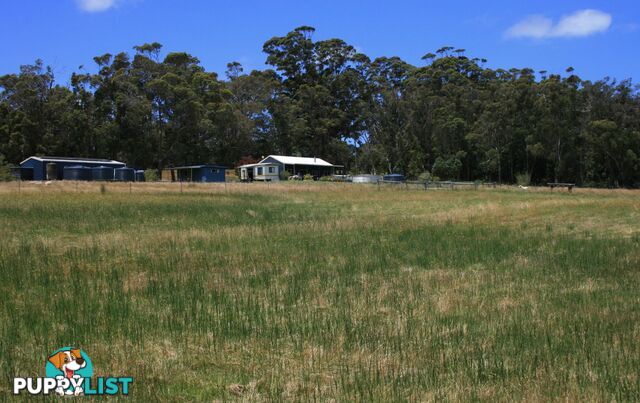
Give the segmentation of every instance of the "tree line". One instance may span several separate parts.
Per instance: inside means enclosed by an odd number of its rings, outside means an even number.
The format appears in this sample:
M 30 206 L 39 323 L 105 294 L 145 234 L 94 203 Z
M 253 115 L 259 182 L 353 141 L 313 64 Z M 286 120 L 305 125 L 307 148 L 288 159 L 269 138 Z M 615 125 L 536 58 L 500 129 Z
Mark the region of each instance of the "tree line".
M 217 163 L 232 166 L 270 154 L 316 156 L 344 166 L 353 173 L 400 172 L 411 178 L 434 176 L 442 179 L 512 181 L 523 177 L 535 183 L 562 181 L 592 186 L 635 187 L 640 185 L 640 91 L 630 80 L 618 81 L 608 78 L 597 81 L 582 80 L 570 67 L 562 75 L 528 69 L 490 69 L 484 59 L 466 57 L 465 50 L 446 46 L 424 56 L 422 66 L 412 65 L 395 56 L 371 59 L 341 39 L 313 41 L 313 27 L 299 27 L 286 35 L 268 40 L 263 47 L 269 70 L 245 72 L 241 63 L 228 63 L 225 78 L 205 70 L 195 56 L 180 51 L 163 54 L 161 43 L 137 45 L 131 54 L 125 52 L 94 57 L 98 72 L 89 74 L 81 67 L 71 75 L 68 85 L 58 84 L 51 69 L 40 61 L 20 67 L 19 73 L 0 76 L 0 158 L 14 164 L 31 155 L 48 155 L 114 158 L 139 168 L 158 168 L 198 163 Z

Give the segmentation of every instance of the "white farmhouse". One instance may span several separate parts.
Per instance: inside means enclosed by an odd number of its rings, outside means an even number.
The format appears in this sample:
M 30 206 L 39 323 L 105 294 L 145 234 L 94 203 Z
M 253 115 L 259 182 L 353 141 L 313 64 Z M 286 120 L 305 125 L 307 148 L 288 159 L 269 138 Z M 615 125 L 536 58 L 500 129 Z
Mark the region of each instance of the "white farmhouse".
M 241 181 L 277 181 L 282 178 L 282 174 L 285 170 L 290 174 L 302 177 L 307 174 L 312 176 L 316 179 L 325 176 L 335 175 L 342 166 L 334 165 L 322 159 L 314 157 L 297 157 L 291 156 L 269 155 L 258 163 L 239 166 Z

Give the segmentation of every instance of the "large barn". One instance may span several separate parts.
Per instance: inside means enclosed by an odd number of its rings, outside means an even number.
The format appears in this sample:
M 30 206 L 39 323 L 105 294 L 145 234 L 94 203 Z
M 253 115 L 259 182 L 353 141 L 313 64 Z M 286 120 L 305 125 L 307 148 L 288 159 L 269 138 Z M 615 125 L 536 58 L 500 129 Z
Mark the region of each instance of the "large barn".
M 323 176 L 330 176 L 338 173 L 343 167 L 338 165 L 334 165 L 322 159 L 314 157 L 297 157 L 291 156 L 269 155 L 258 163 L 239 166 L 241 180 L 246 181 L 258 180 L 267 181 L 275 181 L 280 180 L 282 174 L 285 170 L 292 175 L 297 175 L 302 177 L 305 175 L 310 175 L 317 179 Z
M 22 178 L 27 177 L 35 181 L 50 180 L 63 180 L 64 167 L 79 166 L 92 168 L 96 167 L 121 168 L 126 167 L 125 163 L 113 160 L 105 159 L 78 158 L 70 157 L 41 157 L 33 156 L 26 159 L 20 163 L 20 169 L 22 172 Z

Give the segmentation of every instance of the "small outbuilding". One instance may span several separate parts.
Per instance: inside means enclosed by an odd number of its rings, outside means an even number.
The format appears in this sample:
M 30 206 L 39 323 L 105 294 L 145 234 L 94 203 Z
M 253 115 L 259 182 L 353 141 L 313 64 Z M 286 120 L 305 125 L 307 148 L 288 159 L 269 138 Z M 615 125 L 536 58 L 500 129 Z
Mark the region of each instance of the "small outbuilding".
M 388 174 L 383 176 L 383 180 L 387 182 L 403 182 L 406 180 L 405 179 L 404 175 L 395 173 L 391 173 L 393 174 Z
M 29 172 L 28 176 L 33 180 L 39 181 L 46 180 L 60 180 L 64 179 L 65 168 L 78 167 L 77 166 L 90 168 L 99 167 L 106 167 L 114 169 L 124 167 L 126 164 L 122 162 L 113 160 L 105 159 L 77 158 L 71 157 L 44 157 L 33 156 L 26 159 L 20 163 L 21 171 Z
M 172 181 L 187 182 L 225 182 L 225 177 L 226 167 L 218 165 L 213 165 L 208 164 L 204 165 L 197 165 L 177 167 L 167 168 L 166 171 L 169 171 L 170 177 Z M 165 176 L 163 173 L 163 179 Z

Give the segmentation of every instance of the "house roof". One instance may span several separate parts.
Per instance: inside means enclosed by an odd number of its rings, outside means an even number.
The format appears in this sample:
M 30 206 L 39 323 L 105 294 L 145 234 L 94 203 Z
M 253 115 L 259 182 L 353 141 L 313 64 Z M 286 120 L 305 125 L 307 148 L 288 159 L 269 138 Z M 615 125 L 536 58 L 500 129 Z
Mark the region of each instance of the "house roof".
M 79 163 L 77 164 L 85 163 L 89 163 L 93 164 L 97 163 L 116 164 L 126 165 L 125 163 L 118 161 L 107 159 L 80 158 L 72 157 L 60 157 L 44 156 L 40 157 L 36 156 L 32 156 L 19 163 L 22 164 L 31 159 L 34 159 L 38 161 L 45 162 L 58 162 Z
M 261 163 L 270 158 L 274 159 L 283 164 L 292 165 L 301 165 L 318 166 L 333 167 L 334 165 L 322 159 L 314 157 L 300 157 L 288 156 L 270 155 L 259 162 Z
M 247 168 L 260 166 L 279 165 L 278 163 L 274 162 L 264 162 L 266 163 L 258 162 L 260 163 L 247 164 L 239 166 L 237 167 L 240 168 Z

